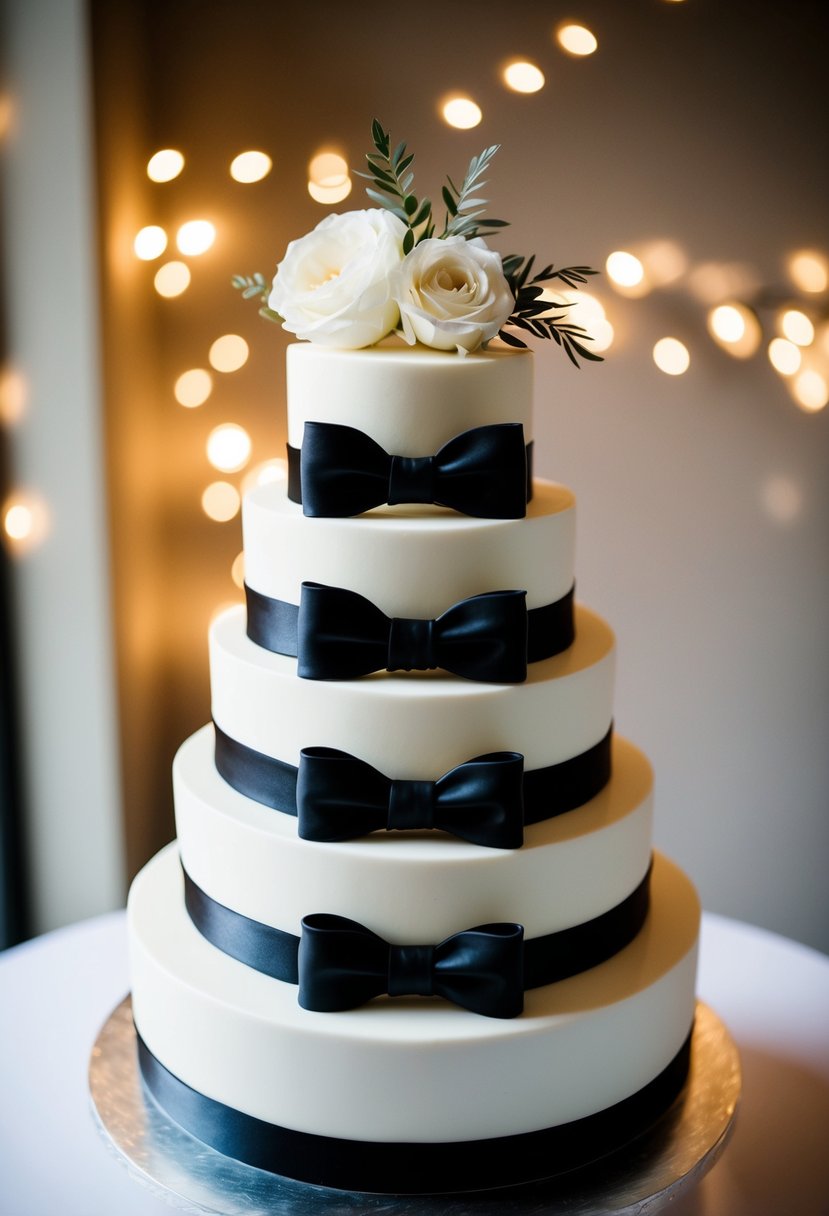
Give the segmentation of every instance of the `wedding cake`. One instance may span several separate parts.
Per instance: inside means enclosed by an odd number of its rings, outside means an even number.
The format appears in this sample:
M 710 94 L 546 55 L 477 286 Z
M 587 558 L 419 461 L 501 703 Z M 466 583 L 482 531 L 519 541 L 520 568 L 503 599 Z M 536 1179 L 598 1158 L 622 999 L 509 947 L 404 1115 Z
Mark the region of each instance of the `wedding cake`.
M 154 1100 L 192 1135 L 246 1163 L 315 1184 L 367 1192 L 438 1192 L 503 1186 L 572 1169 L 621 1145 L 655 1120 L 683 1088 L 692 1029 L 699 906 L 689 879 L 651 846 L 652 777 L 647 758 L 613 730 L 614 637 L 606 622 L 574 599 L 574 498 L 564 486 L 531 478 L 533 355 L 509 337 L 540 293 L 537 282 L 484 247 L 478 227 L 435 237 L 422 216 L 418 243 L 406 236 L 419 214 L 403 205 L 332 218 L 290 247 L 277 273 L 269 306 L 302 341 L 288 348 L 288 466 L 284 477 L 248 492 L 243 506 L 246 606 L 227 610 L 209 629 L 212 722 L 183 744 L 173 767 L 177 838 L 135 878 L 129 904 L 133 1012 L 144 1081 Z M 405 155 L 386 146 L 384 163 L 405 184 Z M 449 197 L 458 218 L 469 214 L 463 188 Z

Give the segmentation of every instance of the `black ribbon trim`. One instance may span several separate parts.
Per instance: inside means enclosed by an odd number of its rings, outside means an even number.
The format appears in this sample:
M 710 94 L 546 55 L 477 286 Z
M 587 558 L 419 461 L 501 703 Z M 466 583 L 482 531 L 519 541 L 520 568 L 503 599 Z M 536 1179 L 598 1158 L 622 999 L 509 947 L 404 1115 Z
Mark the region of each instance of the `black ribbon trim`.
M 247 636 L 254 643 L 274 653 L 296 658 L 300 649 L 299 605 L 271 598 L 245 584 L 247 611 Z M 573 642 L 575 635 L 574 612 L 574 586 L 558 601 L 526 611 L 526 663 L 532 663 L 549 658 L 566 650 Z M 474 601 L 481 597 L 473 597 L 460 603 L 474 606 Z M 341 593 L 339 588 L 325 588 L 321 590 Z M 343 621 L 343 634 L 348 632 L 348 621 Z M 349 599 L 365 599 L 350 592 Z M 344 647 L 349 644 L 345 636 L 339 644 Z M 378 612 L 368 600 L 363 600 L 373 611 Z M 307 585 L 319 591 L 317 583 Z
M 692 1031 L 678 1052 L 654 1079 L 620 1102 L 584 1118 L 558 1126 L 525 1133 L 480 1140 L 433 1143 L 370 1142 L 335 1138 L 286 1128 L 248 1115 L 194 1090 L 163 1066 L 137 1033 L 139 1065 L 147 1090 L 165 1113 L 191 1135 L 221 1153 L 249 1165 L 308 1184 L 349 1191 L 394 1194 L 441 1194 L 494 1189 L 549 1178 L 584 1166 L 627 1145 L 651 1127 L 680 1094 L 690 1066 Z
M 611 776 L 612 724 L 603 739 L 584 752 L 558 764 L 523 772 L 523 825 L 527 826 L 559 816 L 587 803 L 606 786 Z M 232 738 L 215 723 L 215 762 L 218 773 L 237 792 L 281 813 L 297 816 L 297 790 L 298 768 L 286 762 L 259 752 Z
M 294 447 L 286 443 L 288 471 L 288 497 L 292 502 L 302 505 L 301 454 L 301 448 Z M 533 462 L 534 442 L 530 441 L 526 446 L 527 472 L 527 502 L 532 501 L 533 491 Z
M 619 904 L 596 918 L 564 930 L 523 941 L 523 989 L 527 990 L 559 981 L 598 965 L 616 954 L 633 940 L 640 930 L 648 914 L 651 870 L 651 865 L 636 889 Z M 196 929 L 217 948 L 246 965 L 283 982 L 298 984 L 300 937 L 254 920 L 219 903 L 201 889 L 183 868 L 186 909 Z

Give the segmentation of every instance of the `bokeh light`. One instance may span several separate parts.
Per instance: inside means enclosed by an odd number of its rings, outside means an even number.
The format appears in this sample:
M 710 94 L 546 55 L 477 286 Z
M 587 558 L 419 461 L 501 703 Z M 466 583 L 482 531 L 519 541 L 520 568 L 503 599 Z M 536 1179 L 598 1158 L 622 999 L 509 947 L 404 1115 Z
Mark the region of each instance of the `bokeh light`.
M 829 400 L 829 384 L 824 376 L 814 368 L 808 368 L 799 372 L 792 383 L 792 393 L 798 405 L 806 412 L 816 412 L 822 410 Z
M 253 488 L 287 477 L 288 469 L 287 460 L 280 458 L 272 458 L 255 466 L 246 473 L 242 481 L 242 492 L 246 493 Z
M 503 72 L 503 79 L 508 88 L 518 93 L 527 94 L 534 93 L 542 89 L 545 83 L 544 73 L 534 64 L 528 61 L 516 61 L 507 65 Z
M 441 111 L 443 117 L 447 124 L 457 129 L 470 129 L 480 124 L 482 120 L 482 110 L 471 98 L 457 96 L 448 99 L 442 104 Z
M 176 238 L 177 247 L 182 254 L 196 256 L 204 253 L 213 245 L 216 235 L 216 231 L 213 224 L 205 220 L 193 220 L 185 223 L 178 230 Z
M 213 429 L 208 437 L 206 448 L 208 461 L 217 469 L 224 472 L 235 472 L 242 468 L 250 458 L 252 446 L 250 437 L 245 429 L 237 424 L 225 423 Z
M 644 268 L 642 263 L 634 254 L 624 251 L 613 251 L 606 260 L 606 272 L 612 283 L 618 286 L 629 288 L 639 286 L 644 280 Z
M 248 343 L 240 335 L 232 334 L 225 334 L 214 341 L 210 348 L 208 358 L 211 365 L 215 370 L 224 373 L 231 373 L 241 368 L 247 361 L 249 354 Z
M 139 259 L 147 261 L 156 259 L 165 251 L 168 241 L 167 234 L 162 227 L 155 225 L 149 225 L 141 229 L 134 238 L 133 246 L 135 254 Z
M 180 295 L 189 287 L 191 280 L 191 272 L 186 263 L 179 261 L 172 261 L 162 265 L 155 274 L 154 281 L 154 287 L 158 294 L 165 298 L 174 298 Z
M 673 337 L 665 337 L 657 341 L 653 349 L 653 360 L 657 367 L 666 374 L 673 376 L 679 376 L 686 372 L 690 364 L 690 356 L 687 347 L 680 341 Z
M 793 375 L 800 369 L 802 358 L 800 350 L 796 345 L 784 338 L 775 338 L 768 345 L 768 357 L 771 364 L 776 371 L 782 375 L 789 376 Z
M 720 305 L 709 311 L 707 318 L 707 325 L 710 334 L 721 347 L 737 358 L 749 358 L 757 351 L 762 340 L 762 331 L 759 320 L 754 312 L 745 305 L 737 301 Z
M 20 422 L 26 411 L 28 396 L 27 382 L 22 372 L 8 365 L 0 373 L 0 423 L 7 426 L 13 426 Z
M 814 325 L 808 316 L 800 310 L 794 309 L 788 309 L 779 317 L 779 326 L 783 336 L 791 342 L 802 347 L 808 346 L 814 341 Z
M 187 408 L 195 408 L 202 405 L 208 398 L 212 390 L 212 377 L 206 369 L 195 368 L 182 373 L 177 379 L 174 386 L 174 395 L 179 404 Z
M 244 553 L 240 552 L 234 560 L 231 567 L 231 577 L 234 584 L 240 589 L 244 587 Z
M 14 491 L 2 506 L 2 517 L 3 531 L 10 548 L 19 555 L 31 550 L 43 541 L 48 532 L 48 511 L 42 499 L 35 494 L 22 491 Z
M 248 184 L 258 182 L 268 175 L 272 167 L 272 160 L 266 153 L 255 150 L 248 150 L 237 155 L 231 163 L 229 172 L 232 178 L 239 183 Z
M 146 171 L 149 178 L 154 182 L 163 183 L 175 179 L 182 171 L 185 161 L 181 152 L 175 149 L 162 149 L 154 154 L 147 163 Z
M 203 492 L 201 500 L 202 509 L 209 518 L 217 522 L 226 522 L 234 518 L 239 511 L 241 500 L 239 492 L 231 483 L 224 481 L 217 481 L 208 485 Z
M 598 42 L 596 37 L 589 28 L 579 24 L 568 23 L 559 27 L 556 32 L 556 39 L 560 47 L 568 54 L 575 57 L 583 57 L 591 55 L 597 50 Z
M 780 475 L 775 475 L 768 478 L 762 487 L 761 496 L 762 505 L 767 515 L 776 522 L 786 524 L 796 519 L 801 514 L 803 497 L 800 486 L 790 478 Z
M 795 286 L 800 290 L 807 293 L 821 293 L 827 290 L 829 283 L 829 264 L 825 255 L 815 250 L 800 250 L 791 254 L 787 261 L 787 269 L 790 277 Z
M 342 201 L 351 192 L 352 182 L 349 175 L 347 162 L 341 154 L 331 149 L 323 149 L 314 156 L 308 165 L 308 192 L 314 200 L 325 205 L 330 205 Z
M 688 266 L 688 258 L 683 248 L 675 241 L 663 238 L 647 242 L 640 251 L 640 259 L 643 265 L 645 276 L 650 286 L 665 286 L 674 283 L 686 273 Z

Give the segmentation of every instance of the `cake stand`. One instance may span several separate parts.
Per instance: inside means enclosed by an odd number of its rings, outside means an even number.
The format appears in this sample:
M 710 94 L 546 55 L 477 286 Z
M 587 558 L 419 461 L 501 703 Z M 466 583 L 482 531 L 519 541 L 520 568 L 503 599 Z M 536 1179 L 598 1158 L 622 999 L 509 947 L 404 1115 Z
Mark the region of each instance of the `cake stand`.
M 687 1085 L 677 1100 L 655 1125 L 624 1148 L 580 1171 L 504 1190 L 435 1196 L 395 1196 L 345 1192 L 300 1183 L 244 1165 L 220 1154 L 190 1136 L 167 1117 L 145 1090 L 138 1070 L 135 1033 L 129 996 L 117 1006 L 98 1035 L 90 1060 L 89 1079 L 93 1110 L 100 1130 L 111 1150 L 127 1167 L 133 1177 L 182 1211 L 212 1216 L 403 1216 L 589 1216 L 650 1216 L 696 1184 L 718 1159 L 729 1138 L 738 1104 L 741 1080 L 737 1050 L 721 1021 L 708 1006 L 698 1002 L 692 1042 L 692 1062 Z

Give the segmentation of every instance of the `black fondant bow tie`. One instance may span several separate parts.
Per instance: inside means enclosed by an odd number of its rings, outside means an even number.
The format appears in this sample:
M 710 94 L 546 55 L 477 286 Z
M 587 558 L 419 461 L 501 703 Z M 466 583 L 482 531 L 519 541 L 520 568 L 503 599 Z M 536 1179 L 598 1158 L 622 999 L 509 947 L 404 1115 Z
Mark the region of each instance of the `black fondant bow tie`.
M 457 436 L 442 447 L 436 455 L 416 458 L 390 455 L 369 436 L 352 427 L 331 423 L 305 422 L 301 451 L 301 477 L 303 514 L 310 516 L 344 517 L 359 514 L 381 504 L 430 503 L 446 506 L 469 516 L 500 519 L 523 518 L 526 514 L 528 481 L 526 448 L 521 423 L 507 423 L 477 427 Z
M 457 603 L 435 620 L 389 618 L 369 600 L 350 590 L 303 582 L 297 624 L 298 676 L 311 679 L 351 679 L 380 670 L 431 670 L 439 668 L 468 679 L 501 683 L 516 683 L 526 680 L 528 627 L 525 590 L 491 591 Z
M 502 752 L 481 756 L 455 767 L 437 781 L 392 780 L 367 763 L 335 748 L 315 747 L 302 750 L 298 772 L 296 794 L 299 837 L 315 841 L 344 841 L 382 830 L 438 829 L 482 846 L 507 849 L 518 848 L 523 844 L 523 758 L 519 753 Z
M 357 922 L 336 915 L 320 913 L 304 917 L 299 948 L 299 1004 L 305 1009 L 326 1012 L 355 1008 L 380 995 L 401 996 L 409 995 L 440 996 L 469 1011 L 496 1018 L 516 1018 L 523 1010 L 523 926 L 514 923 L 488 924 L 455 934 L 437 945 L 396 946 L 388 943 Z

